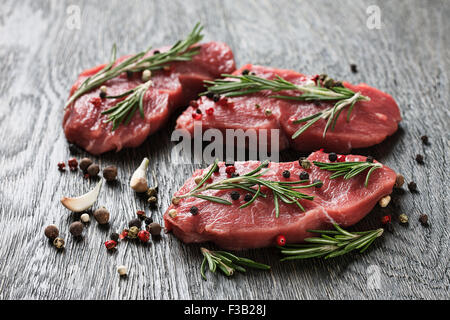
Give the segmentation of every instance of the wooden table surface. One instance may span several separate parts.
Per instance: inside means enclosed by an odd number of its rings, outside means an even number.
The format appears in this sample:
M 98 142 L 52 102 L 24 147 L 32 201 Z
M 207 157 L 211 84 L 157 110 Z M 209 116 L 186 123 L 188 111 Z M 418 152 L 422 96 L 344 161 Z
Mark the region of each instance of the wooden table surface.
M 449 135 L 450 1 L 331 1 L 220 1 L 163 1 L 18 1 L 2 1 L 0 16 L 0 219 L 0 299 L 369 299 L 412 299 L 449 298 L 450 254 L 448 209 L 449 195 Z M 354 228 L 360 230 L 379 227 L 381 216 L 389 212 L 394 216 L 392 228 L 363 255 L 353 254 L 326 261 L 317 260 L 281 263 L 276 248 L 245 251 L 242 255 L 272 265 L 272 272 L 251 272 L 230 277 L 208 274 L 209 280 L 203 282 L 198 271 L 202 259 L 198 245 L 185 245 L 169 234 L 147 246 L 123 242 L 115 253 L 107 253 L 103 244 L 110 232 L 122 228 L 137 210 L 145 208 L 159 223 L 172 195 L 197 166 L 171 164 L 170 151 L 174 145 L 170 138 L 177 114 L 173 115 L 168 125 L 138 148 L 92 157 L 101 166 L 113 164 L 119 167 L 119 178 L 117 184 L 105 184 L 96 205 L 105 205 L 112 213 L 110 228 L 101 228 L 94 222 L 90 223 L 82 240 L 76 242 L 68 232 L 68 225 L 77 218 L 60 204 L 61 196 L 82 194 L 94 186 L 95 182 L 83 179 L 80 172 L 58 172 L 56 164 L 73 156 L 80 158 L 88 154 L 71 154 L 62 129 L 63 106 L 71 85 L 82 70 L 107 61 L 112 43 L 117 42 L 120 55 L 137 52 L 149 47 L 170 44 L 187 33 L 198 20 L 205 25 L 205 40 L 225 41 L 232 47 L 238 66 L 248 62 L 297 70 L 307 74 L 325 73 L 356 83 L 365 82 L 391 94 L 400 105 L 403 120 L 397 133 L 378 146 L 353 153 L 370 154 L 418 184 L 419 193 L 395 192 L 397 207 L 377 208 Z M 151 168 L 157 172 L 160 186 L 159 208 L 152 210 L 128 188 L 128 178 L 144 156 L 151 158 Z M 57 223 L 66 241 L 66 250 L 58 253 L 43 235 L 44 226 Z M 128 279 L 119 279 L 116 269 L 117 264 L 126 264 L 130 270 Z M 429 214 L 430 227 L 423 227 L 418 220 L 421 213 Z M 396 218 L 402 212 L 410 217 L 409 225 L 402 226 Z M 300 154 L 290 151 L 282 153 L 282 160 L 295 160 Z M 380 29 L 371 28 L 378 7 L 381 17 Z M 425 165 L 418 165 L 414 159 L 419 152 L 425 156 Z M 424 146 L 419 139 L 424 133 L 430 137 L 430 145 Z M 350 66 L 354 62 L 359 73 L 351 73 Z

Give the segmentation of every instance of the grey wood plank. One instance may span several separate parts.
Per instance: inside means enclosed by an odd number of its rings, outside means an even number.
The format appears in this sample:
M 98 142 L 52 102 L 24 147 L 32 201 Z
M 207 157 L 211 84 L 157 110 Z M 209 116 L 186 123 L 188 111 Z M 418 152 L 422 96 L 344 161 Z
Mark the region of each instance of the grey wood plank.
M 410 299 L 449 298 L 449 220 L 447 211 L 449 174 L 445 164 L 449 156 L 449 127 L 450 5 L 446 0 L 360 1 L 268 1 L 193 1 L 110 1 L 103 3 L 88 1 L 7 1 L 2 2 L 0 20 L 0 189 L 0 299 L 9 299 L 349 299 Z M 417 182 L 419 193 L 397 192 L 394 197 L 399 208 L 376 209 L 355 227 L 362 230 L 379 226 L 379 217 L 388 212 L 395 216 L 404 212 L 411 218 L 408 227 L 393 223 L 393 228 L 364 255 L 355 254 L 329 261 L 310 261 L 280 264 L 276 249 L 249 250 L 243 254 L 273 266 L 272 272 L 252 272 L 231 278 L 209 275 L 210 281 L 202 281 L 198 273 L 201 260 L 198 245 L 185 245 L 169 234 L 148 246 L 121 243 L 117 252 L 109 254 L 102 245 L 112 230 L 120 230 L 139 208 L 151 211 L 129 188 L 127 179 L 144 156 L 151 158 L 151 169 L 156 170 L 161 188 L 159 208 L 152 211 L 153 218 L 162 224 L 162 215 L 169 204 L 171 195 L 191 174 L 196 165 L 173 165 L 169 154 L 174 144 L 169 140 L 177 115 L 171 117 L 170 123 L 138 148 L 92 158 L 102 166 L 115 163 L 119 169 L 118 184 L 105 184 L 97 204 L 106 206 L 113 213 L 110 228 L 99 228 L 94 221 L 88 227 L 82 241 L 77 242 L 68 235 L 68 226 L 76 218 L 59 204 L 60 196 L 81 194 L 93 187 L 95 182 L 82 179 L 80 172 L 58 172 L 56 163 L 71 157 L 61 126 L 63 104 L 79 71 L 107 61 L 112 43 L 117 42 L 120 54 L 137 52 L 151 44 L 155 46 L 169 44 L 183 36 L 198 20 L 205 25 L 206 40 L 225 41 L 233 48 L 238 66 L 248 62 L 298 70 L 307 74 L 326 73 L 355 83 L 365 82 L 393 95 L 399 104 L 404 118 L 399 131 L 380 145 L 355 152 L 372 155 L 403 174 L 407 180 Z M 65 238 L 67 245 L 65 252 L 57 253 L 43 236 L 44 226 L 56 222 Z M 370 30 L 366 25 L 368 5 L 376 4 L 381 10 L 382 28 Z M 67 9 L 74 4 L 81 12 L 80 29 L 69 29 Z M 377 266 L 381 273 L 381 289 L 368 289 L 369 266 Z M 115 267 L 123 263 L 130 267 L 128 280 L 119 279 Z M 424 229 L 417 220 L 421 212 L 430 215 L 431 226 Z M 300 155 L 293 151 L 282 152 L 282 160 L 294 160 Z M 425 154 L 425 165 L 419 167 L 413 159 L 417 153 Z M 431 145 L 423 146 L 419 139 L 424 133 L 430 137 Z M 350 71 L 349 63 L 357 63 L 359 72 L 355 74 Z

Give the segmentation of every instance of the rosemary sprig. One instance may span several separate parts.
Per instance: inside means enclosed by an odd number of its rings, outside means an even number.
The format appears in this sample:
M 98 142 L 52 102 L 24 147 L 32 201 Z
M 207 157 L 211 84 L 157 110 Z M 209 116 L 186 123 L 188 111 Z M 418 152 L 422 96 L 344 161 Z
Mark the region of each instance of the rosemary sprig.
M 323 257 L 326 259 L 336 257 L 350 252 L 354 250 L 359 250 L 362 254 L 376 239 L 382 235 L 384 230 L 381 228 L 374 230 L 362 232 L 349 232 L 343 229 L 338 224 L 333 224 L 336 230 L 307 230 L 310 232 L 320 234 L 320 237 L 315 237 L 307 238 L 303 240 L 309 244 L 288 245 L 284 247 L 278 247 L 281 249 L 281 253 L 286 256 L 280 261 L 294 260 L 312 258 L 319 258 Z
M 202 276 L 204 280 L 207 280 L 205 273 L 208 264 L 210 271 L 214 273 L 218 268 L 227 276 L 233 275 L 235 271 L 237 271 L 245 273 L 246 271 L 245 267 L 256 269 L 265 270 L 269 270 L 271 267 L 268 265 L 256 262 L 252 260 L 246 258 L 238 257 L 228 252 L 222 251 L 212 251 L 202 247 L 201 251 L 204 257 L 202 262 L 200 271 Z
M 367 169 L 370 171 L 367 172 L 364 185 L 367 187 L 371 175 L 375 170 L 383 167 L 382 163 L 362 162 L 339 162 L 327 163 L 323 162 L 313 161 L 314 165 L 315 165 L 321 169 L 334 172 L 330 177 L 330 179 L 334 179 L 342 176 L 346 179 L 349 179 L 363 172 Z
M 252 75 L 235 75 L 223 74 L 222 76 L 236 80 L 219 79 L 212 81 L 205 81 L 206 84 L 210 85 L 202 95 L 205 95 L 210 93 L 222 95 L 228 97 L 232 97 L 245 95 L 265 90 L 276 92 L 288 90 L 303 93 L 299 96 L 279 95 L 272 95 L 269 97 L 281 99 L 303 101 L 336 101 L 334 106 L 307 117 L 295 120 L 294 123 L 306 123 L 293 134 L 292 139 L 296 138 L 304 132 L 315 123 L 321 119 L 327 120 L 323 133 L 323 137 L 325 137 L 328 129 L 334 130 L 335 125 L 339 116 L 344 108 L 349 106 L 347 113 L 347 121 L 350 121 L 350 115 L 357 101 L 370 101 L 369 97 L 361 95 L 361 92 L 355 92 L 347 88 L 338 86 L 326 87 L 321 86 L 319 81 L 317 85 L 305 85 L 301 86 L 290 82 L 278 76 L 273 80 L 266 79 Z
M 145 56 L 150 50 L 150 48 L 144 51 L 130 57 L 113 67 L 116 60 L 116 45 L 114 44 L 112 49 L 110 61 L 101 71 L 85 79 L 85 80 L 74 93 L 67 102 L 65 107 L 67 107 L 82 95 L 104 84 L 105 82 L 118 76 L 124 72 L 140 72 L 146 70 L 156 70 L 161 69 L 169 63 L 177 61 L 190 61 L 192 57 L 199 53 L 199 47 L 194 47 L 195 44 L 202 40 L 203 36 L 201 32 L 203 28 L 198 22 L 186 39 L 178 41 L 166 52 L 156 54 L 146 57 Z M 103 113 L 110 114 L 109 121 L 113 121 L 114 125 L 114 129 L 125 120 L 131 119 L 138 106 L 141 108 L 143 97 L 145 90 L 150 84 L 144 83 L 136 88 L 126 92 L 118 96 L 111 96 L 108 98 L 116 98 L 131 95 L 121 102 L 121 106 L 118 108 L 112 107 L 113 111 L 107 110 Z M 142 118 L 144 113 L 141 113 Z
M 314 197 L 297 191 L 296 189 L 308 188 L 321 185 L 322 181 L 315 181 L 314 183 L 305 185 L 310 180 L 286 181 L 274 181 L 260 178 L 267 171 L 262 169 L 268 166 L 269 161 L 263 161 L 257 168 L 246 174 L 240 176 L 225 179 L 209 184 L 205 183 L 216 169 L 218 165 L 217 158 L 210 169 L 196 187 L 186 194 L 176 197 L 180 198 L 196 197 L 205 200 L 227 205 L 232 205 L 230 201 L 219 197 L 201 194 L 207 190 L 241 189 L 254 194 L 252 199 L 239 207 L 240 209 L 249 206 L 259 197 L 267 198 L 267 195 L 261 191 L 261 187 L 265 187 L 273 193 L 275 212 L 277 219 L 279 216 L 279 201 L 289 204 L 296 204 L 303 212 L 305 210 L 298 200 L 304 199 L 313 201 Z

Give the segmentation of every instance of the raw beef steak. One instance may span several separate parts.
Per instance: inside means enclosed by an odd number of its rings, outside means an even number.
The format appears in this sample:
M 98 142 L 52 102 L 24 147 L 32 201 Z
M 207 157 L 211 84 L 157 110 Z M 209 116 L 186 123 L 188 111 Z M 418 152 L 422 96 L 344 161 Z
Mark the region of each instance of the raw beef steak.
M 385 166 L 374 171 L 370 177 L 368 187 L 364 187 L 365 173 L 346 180 L 341 177 L 332 180 L 328 177 L 332 174 L 313 165 L 307 170 L 311 182 L 317 178 L 324 182 L 321 188 L 312 187 L 298 190 L 306 194 L 314 196 L 314 200 L 300 200 L 305 212 L 294 204 L 287 204 L 280 201 L 280 215 L 276 217 L 272 191 L 262 188 L 262 192 L 266 191 L 267 198 L 258 197 L 253 203 L 243 209 L 238 207 L 245 203 L 244 190 L 234 189 L 241 194 L 238 200 L 231 200 L 230 190 L 206 190 L 203 194 L 217 196 L 231 201 L 232 205 L 221 204 L 193 197 L 181 199 L 177 205 L 171 204 L 164 216 L 166 228 L 186 243 L 212 241 L 222 248 L 236 250 L 247 248 L 274 246 L 278 235 L 284 235 L 288 243 L 299 243 L 306 237 L 314 236 L 306 230 L 328 228 L 333 221 L 344 227 L 355 224 L 369 212 L 381 198 L 391 193 L 396 179 L 396 172 Z M 298 181 L 300 173 L 304 170 L 297 161 L 286 163 L 269 163 L 268 172 L 261 176 L 267 180 L 284 181 Z M 193 175 L 174 196 L 181 196 L 196 187 L 195 178 L 206 173 L 208 169 L 195 170 Z M 242 175 L 258 167 L 260 161 L 235 162 L 236 172 Z M 212 175 L 212 183 L 227 178 L 225 163 L 220 163 L 218 172 Z M 307 158 L 311 161 L 329 162 L 327 154 L 319 151 L 312 154 Z M 365 161 L 366 157 L 354 155 L 346 155 L 346 161 Z M 192 206 L 198 207 L 198 213 L 194 216 L 190 211 Z M 281 174 L 286 170 L 290 170 L 290 178 L 286 178 Z M 178 212 L 174 217 L 168 214 L 172 208 Z
M 145 119 L 137 111 L 128 126 L 120 125 L 115 131 L 111 130 L 112 122 L 105 122 L 107 115 L 102 115 L 101 112 L 115 105 L 119 101 L 115 99 L 99 99 L 100 88 L 95 89 L 79 98 L 66 108 L 63 123 L 64 130 L 68 141 L 77 144 L 93 154 L 100 154 L 112 150 L 118 151 L 125 147 L 137 147 L 151 134 L 160 128 L 166 121 L 171 113 L 180 106 L 187 105 L 188 101 L 196 97 L 203 89 L 203 80 L 209 80 L 219 77 L 223 73 L 234 72 L 235 64 L 232 51 L 225 43 L 210 42 L 200 45 L 200 53 L 194 56 L 191 61 L 171 63 L 169 70 L 154 71 L 152 76 L 153 86 L 148 89 L 144 97 L 144 109 Z M 135 87 L 141 83 L 141 71 L 130 77 L 125 73 L 105 83 L 108 95 L 117 95 Z M 71 96 L 86 78 L 99 72 L 106 65 L 101 65 L 82 72 L 78 79 L 71 89 Z M 130 56 L 125 56 L 116 60 L 117 64 Z M 161 53 L 167 51 L 170 47 L 158 49 Z M 148 54 L 153 54 L 153 50 Z
M 323 147 L 328 151 L 346 153 L 355 148 L 368 147 L 379 143 L 397 130 L 401 117 L 399 109 L 393 98 L 388 94 L 365 84 L 353 85 L 344 81 L 344 86 L 363 95 L 370 97 L 371 101 L 360 101 L 356 103 L 349 122 L 346 121 L 346 110 L 343 111 L 336 124 L 334 130 L 329 129 L 324 139 L 322 135 L 326 122 L 322 119 L 318 121 L 296 139 L 290 138 L 303 124 L 294 124 L 293 120 L 309 116 L 332 106 L 334 102 L 322 102 L 318 103 L 277 99 L 268 97 L 274 93 L 265 91 L 243 96 L 230 98 L 223 98 L 216 102 L 206 97 L 201 97 L 196 104 L 202 112 L 202 129 L 216 128 L 224 132 L 228 129 L 253 129 L 257 131 L 261 129 L 279 129 L 280 133 L 279 146 L 280 150 L 290 147 L 300 151 L 313 151 Z M 257 76 L 272 80 L 278 75 L 287 80 L 299 85 L 313 81 L 313 77 L 303 75 L 294 71 L 258 66 L 248 64 L 233 73 L 238 76 L 245 70 L 252 72 Z M 192 115 L 196 108 L 191 106 L 177 119 L 176 129 L 186 129 L 192 133 L 194 128 L 194 120 Z M 265 110 L 271 110 L 271 114 L 266 114 Z M 266 143 L 270 146 L 270 138 Z

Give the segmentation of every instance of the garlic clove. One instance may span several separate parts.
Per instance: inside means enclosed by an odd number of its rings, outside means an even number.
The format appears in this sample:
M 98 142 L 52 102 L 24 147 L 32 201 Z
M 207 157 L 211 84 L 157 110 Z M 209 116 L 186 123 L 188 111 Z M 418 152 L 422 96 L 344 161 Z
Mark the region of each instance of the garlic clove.
M 147 171 L 149 163 L 149 159 L 148 158 L 144 158 L 142 162 L 138 168 L 136 169 L 131 178 L 130 183 L 130 187 L 137 192 L 146 192 L 148 189 L 147 175 Z
M 85 194 L 78 197 L 63 197 L 60 202 L 68 209 L 74 212 L 81 212 L 91 207 L 96 201 L 98 197 L 102 183 L 102 180 L 100 180 L 95 188 Z

